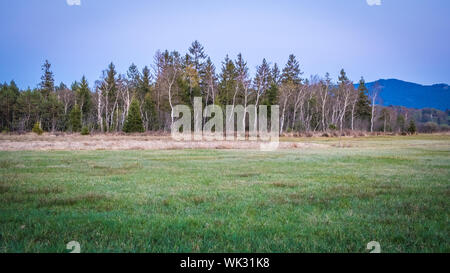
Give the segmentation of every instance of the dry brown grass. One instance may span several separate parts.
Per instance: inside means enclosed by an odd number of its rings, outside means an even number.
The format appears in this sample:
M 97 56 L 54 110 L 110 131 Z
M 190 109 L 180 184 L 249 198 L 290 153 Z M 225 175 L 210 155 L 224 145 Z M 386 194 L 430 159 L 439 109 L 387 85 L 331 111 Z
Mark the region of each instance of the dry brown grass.
M 46 133 L 40 136 L 31 133 L 29 134 L 20 135 L 14 134 L 0 135 L 0 151 L 15 151 L 30 150 L 34 151 L 61 150 L 164 150 L 187 149 L 248 149 L 255 150 L 260 148 L 261 142 L 253 141 L 179 141 L 173 140 L 170 136 L 161 134 L 160 135 L 140 134 L 125 135 L 120 133 L 116 134 L 96 134 L 87 136 L 83 136 L 78 134 L 66 134 L 62 133 L 58 135 Z M 328 145 L 309 143 L 282 141 L 279 146 L 280 149 L 299 149 L 315 147 L 328 147 Z M 1 161 L 0 165 L 11 165 L 11 162 Z

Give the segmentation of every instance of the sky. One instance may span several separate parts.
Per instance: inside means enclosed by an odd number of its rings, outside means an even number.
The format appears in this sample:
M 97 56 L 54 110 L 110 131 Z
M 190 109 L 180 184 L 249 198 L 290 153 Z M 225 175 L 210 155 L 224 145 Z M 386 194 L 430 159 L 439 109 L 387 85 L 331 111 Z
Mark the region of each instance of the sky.
M 251 74 L 264 58 L 282 68 L 286 63 L 289 54 L 297 55 L 304 78 L 329 72 L 334 81 L 343 67 L 350 79 L 356 82 L 363 76 L 368 81 L 393 78 L 424 84 L 450 83 L 450 1 L 444 0 L 244 0 L 237 1 L 225 0 L 16 0 L 0 0 L 0 82 L 15 81 L 21 89 L 37 87 L 42 73 L 41 66 L 47 58 L 51 64 L 56 83 L 63 82 L 68 85 L 85 75 L 92 86 L 110 62 L 114 62 L 118 71 L 124 74 L 133 61 L 141 70 L 144 65 L 152 66 L 156 50 L 176 50 L 184 54 L 194 40 L 199 40 L 219 71 L 226 54 L 235 59 L 240 52 L 248 63 Z

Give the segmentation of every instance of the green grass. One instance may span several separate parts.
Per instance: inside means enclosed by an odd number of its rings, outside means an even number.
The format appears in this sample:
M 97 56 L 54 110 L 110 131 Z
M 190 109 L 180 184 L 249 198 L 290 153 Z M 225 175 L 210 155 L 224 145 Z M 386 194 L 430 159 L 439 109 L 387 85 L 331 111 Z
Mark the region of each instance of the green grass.
M 0 152 L 0 252 L 66 252 L 66 243 L 74 240 L 80 242 L 82 252 L 366 252 L 367 242 L 380 241 L 382 252 L 450 252 L 449 204 L 450 188 L 450 136 L 421 136 L 416 137 L 391 137 L 343 138 L 339 149 L 339 139 L 312 139 L 307 141 L 331 144 L 331 148 L 321 148 L 270 152 L 213 150 L 127 151 L 31 152 Z

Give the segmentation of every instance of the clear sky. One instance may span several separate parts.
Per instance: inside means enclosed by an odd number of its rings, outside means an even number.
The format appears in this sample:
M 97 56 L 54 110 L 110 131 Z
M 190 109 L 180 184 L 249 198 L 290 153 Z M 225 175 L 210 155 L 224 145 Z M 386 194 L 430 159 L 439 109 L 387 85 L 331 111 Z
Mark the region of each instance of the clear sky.
M 221 62 L 227 53 L 233 58 L 241 51 L 253 73 L 264 57 L 271 63 L 277 62 L 283 68 L 290 53 L 296 55 L 306 76 L 314 74 L 324 75 L 328 71 L 335 80 L 340 69 L 344 68 L 352 80 L 357 81 L 362 76 L 371 81 L 381 78 L 393 78 L 425 84 L 450 83 L 450 0 L 278 0 L 274 1 L 254 0 L 231 1 L 227 0 L 50 0 L 0 0 L 0 82 L 15 80 L 20 88 L 36 87 L 40 80 L 41 66 L 45 59 L 50 60 L 57 84 L 62 81 L 68 85 L 86 75 L 91 85 L 98 79 L 109 62 L 113 61 L 120 73 L 125 73 L 132 61 L 141 68 L 145 65 L 152 65 L 155 52 L 159 49 L 177 50 L 184 54 L 192 41 L 198 39 L 219 70 Z

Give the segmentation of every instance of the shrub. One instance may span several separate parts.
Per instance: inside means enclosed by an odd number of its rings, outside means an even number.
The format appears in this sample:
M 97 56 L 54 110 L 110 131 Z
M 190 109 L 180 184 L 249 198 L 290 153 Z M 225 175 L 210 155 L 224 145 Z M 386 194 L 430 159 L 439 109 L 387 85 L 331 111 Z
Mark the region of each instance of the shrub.
M 332 124 L 330 124 L 329 127 L 330 130 L 336 130 L 337 129 L 336 125 Z
M 425 123 L 422 127 L 422 130 L 427 133 L 431 133 L 438 132 L 440 128 L 438 124 L 434 122 L 429 122 Z
M 37 133 L 35 134 L 41 135 L 43 132 L 43 130 L 42 130 L 40 122 L 36 122 L 33 127 L 32 130 L 32 132 Z
M 90 134 L 89 130 L 87 126 L 83 126 L 81 130 L 81 135 L 89 135 Z
M 443 125 L 441 125 L 440 128 L 441 131 L 444 132 L 450 131 L 450 126 L 449 126 L 445 124 Z

